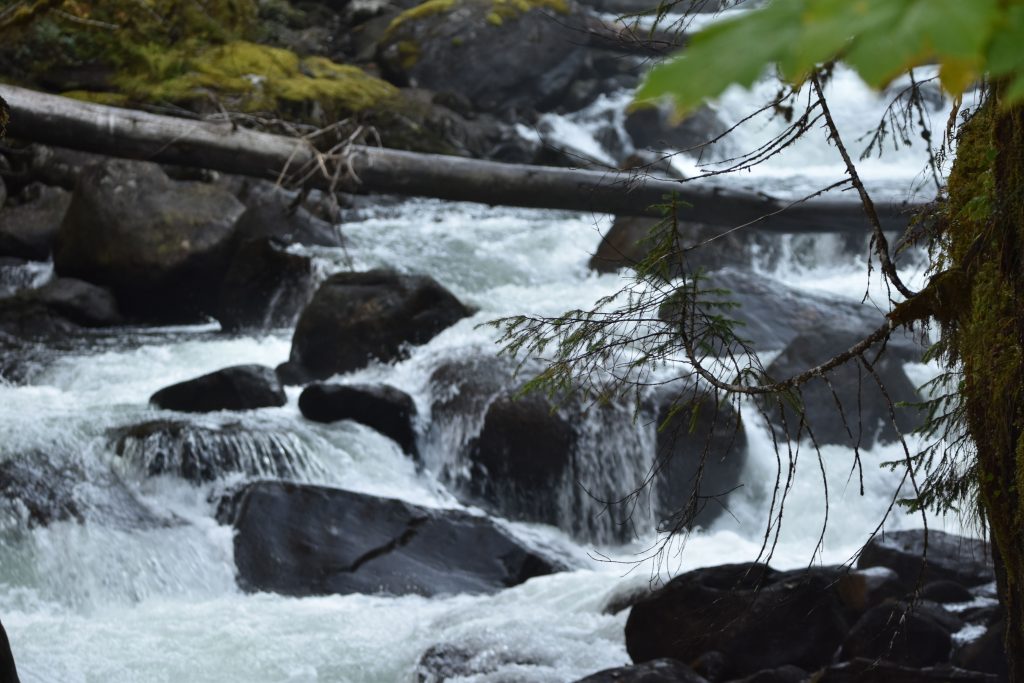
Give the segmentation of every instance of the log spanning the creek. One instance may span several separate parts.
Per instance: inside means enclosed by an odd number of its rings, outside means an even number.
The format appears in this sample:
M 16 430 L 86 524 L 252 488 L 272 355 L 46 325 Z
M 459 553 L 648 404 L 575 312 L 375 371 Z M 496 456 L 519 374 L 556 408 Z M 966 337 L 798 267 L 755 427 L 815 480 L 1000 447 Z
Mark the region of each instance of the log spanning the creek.
M 819 198 L 792 205 L 760 194 L 705 187 L 623 171 L 606 172 L 514 164 L 354 145 L 348 147 L 342 161 L 344 181 L 332 185 L 333 168 L 306 174 L 303 184 L 324 189 L 429 197 L 489 204 L 628 215 L 658 215 L 657 206 L 674 193 L 682 205 L 679 220 L 727 227 L 744 226 L 764 232 L 869 232 L 869 225 L 859 201 L 853 198 L 835 199 Z M 8 137 L 106 155 L 214 170 L 277 180 L 284 169 L 314 168 L 319 153 L 305 140 L 244 129 L 229 122 L 199 121 L 89 103 L 0 84 L 0 94 L 11 107 Z M 884 229 L 902 232 L 914 207 L 905 205 L 879 205 L 877 209 Z

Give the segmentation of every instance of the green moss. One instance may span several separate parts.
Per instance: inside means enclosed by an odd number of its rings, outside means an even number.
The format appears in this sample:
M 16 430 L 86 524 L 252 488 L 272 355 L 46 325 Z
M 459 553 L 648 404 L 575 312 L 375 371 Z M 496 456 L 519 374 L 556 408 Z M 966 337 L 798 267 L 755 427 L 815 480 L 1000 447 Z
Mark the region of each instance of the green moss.
M 190 50 L 165 54 L 159 63 L 148 63 L 148 69 L 122 74 L 117 81 L 118 88 L 131 99 L 142 102 L 168 102 L 185 105 L 206 99 L 216 100 L 227 110 L 245 112 L 282 112 L 301 118 L 313 117 L 314 110 L 322 110 L 322 117 L 331 120 L 376 107 L 398 106 L 398 91 L 395 87 L 352 66 L 337 64 L 321 57 L 300 58 L 290 51 L 243 41 L 236 41 L 189 56 Z
M 111 106 L 125 106 L 129 101 L 127 96 L 121 93 L 105 92 L 96 92 L 81 90 L 62 92 L 61 94 L 65 97 L 93 103 Z

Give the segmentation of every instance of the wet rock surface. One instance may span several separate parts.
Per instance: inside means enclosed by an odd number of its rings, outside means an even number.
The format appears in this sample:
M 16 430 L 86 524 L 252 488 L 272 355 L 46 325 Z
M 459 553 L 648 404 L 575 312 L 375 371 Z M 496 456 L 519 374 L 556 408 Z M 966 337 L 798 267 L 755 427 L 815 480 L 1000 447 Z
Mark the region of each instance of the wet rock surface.
M 429 509 L 392 499 L 379 498 L 338 489 L 260 481 L 241 490 L 234 505 L 235 553 L 239 584 L 248 591 L 266 590 L 292 595 L 371 593 L 436 595 L 458 593 L 488 593 L 566 568 L 563 564 L 530 551 L 487 518 L 473 516 L 462 511 Z
M 818 444 L 835 444 L 868 448 L 878 441 L 890 443 L 898 439 L 898 433 L 909 434 L 920 422 L 918 411 L 911 404 L 920 401 L 920 397 L 903 369 L 904 360 L 896 354 L 885 353 L 876 359 L 869 350 L 873 373 L 855 359 L 831 370 L 822 378 L 811 379 L 799 389 L 802 415 L 787 402 L 776 400 L 768 403 L 769 417 L 777 432 L 790 439 L 807 438 L 810 431 Z M 803 333 L 791 341 L 783 351 L 766 369 L 768 376 L 777 380 L 785 379 L 822 364 L 843 350 L 849 349 L 868 335 L 871 328 L 857 329 L 824 329 Z
M 116 300 L 110 290 L 72 278 L 57 278 L 37 288 L 25 289 L 8 298 L 0 299 L 0 332 L 22 339 L 49 339 L 82 333 L 84 328 L 109 327 L 124 322 L 119 312 Z
M 418 454 L 414 424 L 417 414 L 415 404 L 408 394 L 388 385 L 363 385 L 313 384 L 305 388 L 299 398 L 299 409 L 307 419 L 326 423 L 342 420 L 353 420 L 369 427 L 392 439 L 408 454 L 414 457 Z
M 905 590 L 912 590 L 921 577 L 924 584 L 938 580 L 950 580 L 969 587 L 990 583 L 995 580 L 989 548 L 984 542 L 935 530 L 928 531 L 927 552 L 925 556 L 925 538 L 923 530 L 905 530 L 886 533 L 875 537 L 864 547 L 858 561 L 858 568 L 887 567 L 898 574 Z M 928 562 L 923 565 L 924 557 Z
M 633 606 L 626 624 L 626 645 L 631 658 L 638 663 L 666 657 L 692 662 L 709 652 L 721 653 L 721 680 L 751 675 L 763 669 L 792 665 L 811 671 L 828 664 L 847 633 L 848 627 L 840 599 L 831 586 L 836 576 L 824 572 L 810 573 L 800 577 L 776 572 L 762 565 L 743 564 L 695 570 L 677 577 Z
M 425 343 L 451 325 L 470 314 L 469 310 L 433 279 L 425 276 L 403 275 L 384 269 L 358 273 L 340 273 L 332 276 L 323 283 L 299 318 L 293 338 L 290 363 L 315 380 L 361 368 L 375 359 L 386 362 L 402 357 L 404 345 Z
M 277 407 L 285 404 L 287 399 L 273 369 L 264 366 L 248 364 L 229 367 L 189 380 L 160 389 L 150 398 L 150 402 L 159 408 L 184 412 L 210 412 L 224 410 L 235 411 L 252 410 L 265 407 Z
M 234 331 L 288 327 L 295 323 L 303 308 L 312 297 L 314 286 L 312 260 L 308 257 L 287 251 L 285 244 L 268 238 L 245 240 L 232 255 L 221 284 L 215 316 L 225 330 Z
M 108 469 L 88 470 L 75 458 L 67 454 L 31 451 L 6 457 L 0 463 L 0 512 L 11 515 L 10 519 L 23 519 L 29 527 L 46 526 L 54 523 L 68 521 L 81 523 L 90 522 L 127 530 L 159 527 L 174 523 L 172 516 L 157 514 L 141 501 L 116 474 Z

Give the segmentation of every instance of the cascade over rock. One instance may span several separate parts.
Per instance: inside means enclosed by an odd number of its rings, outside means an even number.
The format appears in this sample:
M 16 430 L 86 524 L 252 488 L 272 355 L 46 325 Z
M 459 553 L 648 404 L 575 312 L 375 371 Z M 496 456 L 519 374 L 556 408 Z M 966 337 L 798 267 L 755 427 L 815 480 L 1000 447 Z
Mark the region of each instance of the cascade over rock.
M 145 422 L 111 429 L 107 434 L 110 447 L 129 467 L 147 476 L 173 475 L 196 484 L 216 480 L 238 473 L 250 476 L 295 479 L 317 471 L 301 441 L 293 435 L 272 429 L 263 429 L 233 421 L 219 424 L 204 424 L 181 420 L 152 420 Z

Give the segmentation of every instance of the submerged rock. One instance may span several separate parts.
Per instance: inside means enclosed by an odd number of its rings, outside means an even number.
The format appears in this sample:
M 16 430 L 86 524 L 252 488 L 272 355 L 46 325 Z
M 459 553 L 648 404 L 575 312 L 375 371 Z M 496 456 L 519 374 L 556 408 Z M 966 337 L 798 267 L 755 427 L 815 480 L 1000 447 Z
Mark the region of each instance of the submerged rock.
M 11 513 L 11 519 L 24 519 L 29 527 L 44 526 L 63 521 L 93 522 L 124 529 L 153 528 L 173 523 L 171 519 L 153 512 L 112 472 L 107 469 L 88 471 L 76 459 L 65 454 L 32 451 L 7 457 L 0 462 L 0 510 Z
M 369 272 L 336 274 L 323 283 L 299 318 L 294 335 L 289 363 L 304 371 L 310 378 L 319 379 L 361 368 L 374 359 L 386 362 L 401 357 L 406 344 L 423 344 L 470 313 L 453 295 L 431 278 L 425 276 L 403 275 L 388 270 L 374 270 Z
M 510 665 L 528 665 L 536 663 L 506 648 L 496 647 L 483 644 L 466 644 L 442 643 L 430 647 L 421 656 L 414 670 L 414 680 L 418 683 L 441 683 L 490 674 Z
M 150 398 L 150 402 L 160 408 L 185 412 L 208 412 L 224 410 L 238 411 L 286 405 L 287 398 L 272 368 L 249 364 L 229 367 L 161 389 Z
M 924 529 L 889 532 L 877 535 L 863 548 L 858 560 L 858 568 L 887 567 L 897 573 L 905 590 L 909 591 L 918 585 L 919 577 L 926 583 L 938 580 L 952 580 L 969 587 L 978 586 L 996 581 L 989 548 L 983 541 L 934 530 L 928 531 L 926 556 Z
M 108 435 L 112 448 L 130 467 L 150 476 L 173 475 L 194 483 L 211 481 L 236 473 L 259 477 L 290 478 L 309 474 L 310 468 L 314 466 L 301 442 L 292 435 L 245 425 L 237 422 L 215 425 L 198 424 L 186 421 L 155 420 L 111 430 Z
M 700 569 L 681 575 L 633 606 L 627 621 L 625 632 L 627 649 L 634 662 L 640 663 L 666 657 L 693 662 L 707 653 L 719 653 L 722 680 L 750 675 L 764 669 L 792 665 L 811 671 L 828 664 L 848 632 L 843 607 L 832 584 L 840 572 L 777 573 L 763 565 L 740 564 Z
M 409 455 L 417 457 L 416 437 L 414 423 L 417 413 L 414 401 L 408 394 L 388 385 L 362 385 L 314 384 L 305 388 L 299 398 L 299 407 L 304 417 L 319 422 L 332 422 L 340 420 L 353 420 L 369 427 L 392 439 Z
M 216 291 L 223 273 L 237 218 L 245 208 L 226 190 L 204 183 L 171 181 L 156 164 L 111 160 L 83 169 L 58 236 L 54 257 L 56 272 L 112 287 L 123 311 L 146 321 L 191 321 L 211 312 L 217 298 L 210 293 Z
M 423 508 L 401 501 L 324 487 L 264 481 L 251 484 L 238 493 L 233 505 L 234 545 L 239 584 L 248 591 L 271 591 L 291 595 L 372 593 L 436 595 L 458 593 L 489 593 L 521 583 L 527 579 L 563 570 L 564 566 L 527 548 L 487 518 L 474 516 L 462 511 Z

